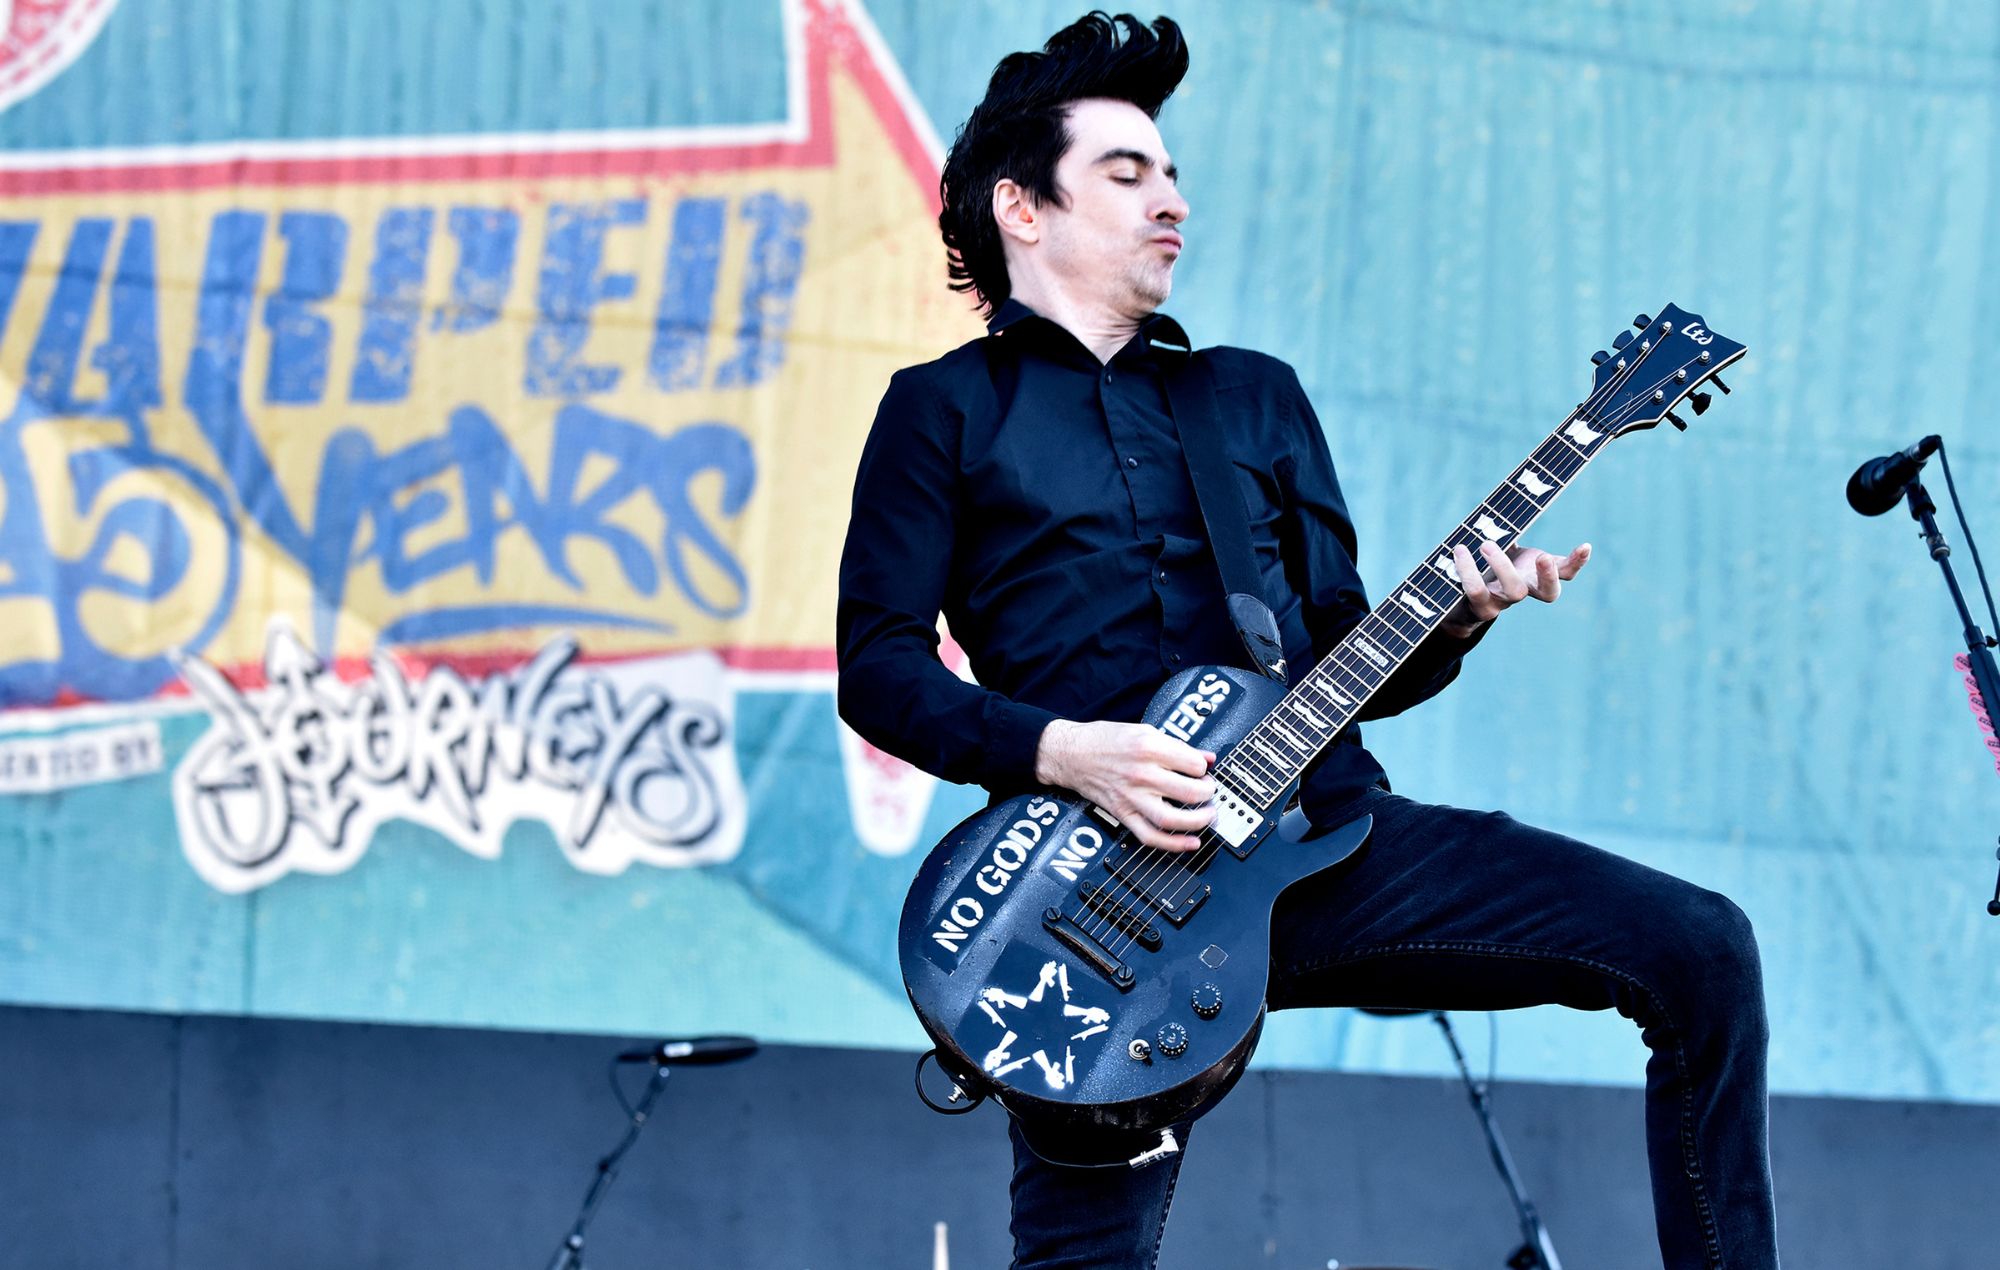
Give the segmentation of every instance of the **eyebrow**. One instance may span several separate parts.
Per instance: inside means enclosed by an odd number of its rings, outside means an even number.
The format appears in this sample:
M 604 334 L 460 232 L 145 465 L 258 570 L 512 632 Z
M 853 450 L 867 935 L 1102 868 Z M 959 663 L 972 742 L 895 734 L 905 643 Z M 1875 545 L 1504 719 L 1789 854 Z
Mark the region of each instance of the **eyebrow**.
M 1115 148 L 1102 153 L 1092 166 L 1097 166 L 1116 161 L 1131 161 L 1143 168 L 1150 168 L 1154 166 L 1153 158 L 1143 152 L 1127 148 Z M 1171 180 L 1178 182 L 1178 168 L 1169 162 L 1163 169 L 1165 175 Z

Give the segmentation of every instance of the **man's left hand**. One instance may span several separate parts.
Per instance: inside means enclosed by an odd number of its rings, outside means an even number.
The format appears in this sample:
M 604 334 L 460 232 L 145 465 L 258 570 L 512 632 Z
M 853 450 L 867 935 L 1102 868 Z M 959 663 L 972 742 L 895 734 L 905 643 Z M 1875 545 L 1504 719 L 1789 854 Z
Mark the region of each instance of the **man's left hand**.
M 1464 545 L 1453 548 L 1453 560 L 1464 595 L 1444 619 L 1440 629 L 1459 639 L 1469 638 L 1506 608 L 1531 597 L 1546 602 L 1554 602 L 1564 582 L 1574 579 L 1591 556 L 1591 544 L 1581 543 L 1564 558 L 1524 545 L 1505 552 L 1493 541 L 1481 543 L 1479 552 L 1485 563 L 1484 571 Z

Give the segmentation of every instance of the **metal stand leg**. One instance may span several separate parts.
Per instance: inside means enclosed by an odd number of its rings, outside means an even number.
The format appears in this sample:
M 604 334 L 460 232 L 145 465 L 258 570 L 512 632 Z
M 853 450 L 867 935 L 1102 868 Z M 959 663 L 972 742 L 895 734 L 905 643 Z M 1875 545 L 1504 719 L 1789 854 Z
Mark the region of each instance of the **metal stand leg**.
M 548 1270 L 585 1270 L 583 1252 L 586 1229 L 616 1174 L 618 1163 L 635 1142 L 649 1119 L 651 1111 L 669 1077 L 669 1067 L 662 1063 L 655 1067 L 653 1076 L 635 1109 L 625 1135 L 609 1154 L 599 1160 L 593 1180 L 586 1194 L 575 1224 L 554 1255 Z
M 1506 1264 L 1512 1270 L 1561 1270 L 1561 1264 L 1548 1233 L 1533 1203 L 1526 1194 L 1498 1126 L 1490 1111 L 1486 1089 L 1474 1079 L 1447 1015 L 1444 1011 L 1433 1011 L 1432 1016 L 1442 1031 L 1456 1063 L 1488 1143 L 1490 1154 L 1508 1190 L 1519 1220 L 1525 1243 L 1509 1257 Z

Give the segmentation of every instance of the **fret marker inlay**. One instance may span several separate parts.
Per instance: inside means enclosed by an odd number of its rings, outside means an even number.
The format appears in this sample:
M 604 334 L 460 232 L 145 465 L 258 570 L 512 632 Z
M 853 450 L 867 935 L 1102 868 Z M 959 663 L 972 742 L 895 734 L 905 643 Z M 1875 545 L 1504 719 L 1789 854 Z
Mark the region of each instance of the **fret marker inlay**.
M 1483 512 L 1471 526 L 1485 538 L 1496 542 L 1502 540 L 1509 531 L 1490 515 Z
M 1427 620 L 1436 615 L 1437 610 L 1424 603 L 1413 590 L 1405 590 L 1398 593 L 1398 599 L 1414 614 L 1419 618 Z
M 1354 644 L 1359 651 L 1379 668 L 1386 668 L 1390 663 L 1390 659 L 1383 652 L 1367 639 L 1355 635 Z
M 1543 480 L 1532 467 L 1525 467 L 1515 476 L 1516 483 L 1532 497 L 1538 498 L 1554 489 L 1553 485 Z
M 1571 422 L 1565 430 L 1565 434 L 1579 446 L 1586 448 L 1601 438 L 1602 434 L 1592 430 L 1579 419 Z

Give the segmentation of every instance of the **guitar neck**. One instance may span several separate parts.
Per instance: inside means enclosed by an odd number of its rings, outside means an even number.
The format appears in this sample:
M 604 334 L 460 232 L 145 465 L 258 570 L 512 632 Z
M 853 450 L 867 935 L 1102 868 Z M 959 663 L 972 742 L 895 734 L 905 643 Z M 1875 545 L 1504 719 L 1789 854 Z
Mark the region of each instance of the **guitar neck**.
M 1218 764 L 1217 775 L 1263 810 L 1269 808 L 1436 629 L 1463 594 L 1453 562 L 1452 548 L 1464 545 L 1479 561 L 1478 546 L 1488 540 L 1510 549 L 1602 447 L 1609 436 L 1588 426 L 1580 409 L 1549 435 L 1407 576 Z

